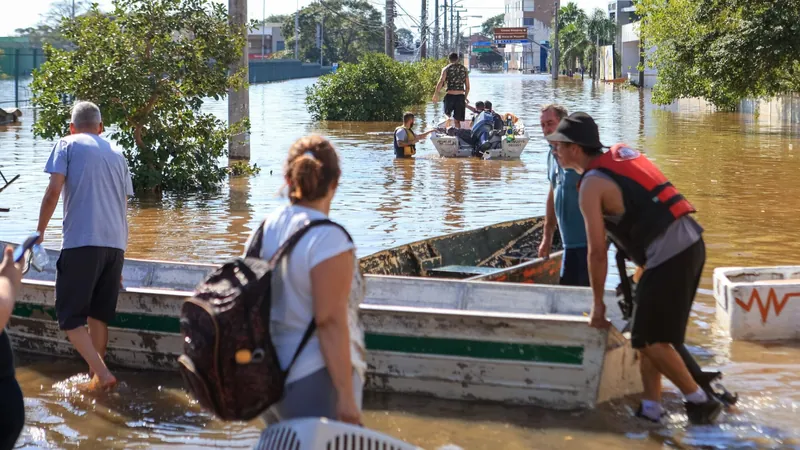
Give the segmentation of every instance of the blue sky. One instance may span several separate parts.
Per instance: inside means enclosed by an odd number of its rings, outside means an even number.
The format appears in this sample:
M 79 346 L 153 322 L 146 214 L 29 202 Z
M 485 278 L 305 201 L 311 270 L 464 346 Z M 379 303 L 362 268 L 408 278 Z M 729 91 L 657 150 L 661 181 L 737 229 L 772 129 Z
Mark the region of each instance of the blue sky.
M 25 0 L 17 2 L 6 0 L 12 4 L 4 8 L 3 13 L 0 17 L 0 36 L 12 35 L 16 29 L 35 25 L 39 20 L 39 16 L 47 11 L 52 0 Z M 264 7 L 266 7 L 266 15 L 275 14 L 283 14 L 295 11 L 296 7 L 309 4 L 312 0 L 300 0 L 284 2 L 278 2 L 274 0 L 248 0 L 248 14 L 251 19 L 261 19 Z M 477 15 L 483 18 L 468 18 L 467 26 L 478 25 L 487 18 L 502 13 L 504 9 L 503 0 L 493 0 L 489 2 L 478 0 L 462 0 L 462 4 L 467 10 L 469 15 Z M 396 21 L 397 27 L 416 28 L 421 8 L 421 0 L 398 0 L 400 17 Z M 588 12 L 597 7 L 606 10 L 608 0 L 571 0 Z M 96 0 L 101 9 L 109 9 L 111 5 L 111 0 Z M 385 0 L 367 0 L 383 12 Z M 433 7 L 433 0 L 428 0 L 429 9 Z M 569 0 L 561 0 L 562 5 L 566 4 Z

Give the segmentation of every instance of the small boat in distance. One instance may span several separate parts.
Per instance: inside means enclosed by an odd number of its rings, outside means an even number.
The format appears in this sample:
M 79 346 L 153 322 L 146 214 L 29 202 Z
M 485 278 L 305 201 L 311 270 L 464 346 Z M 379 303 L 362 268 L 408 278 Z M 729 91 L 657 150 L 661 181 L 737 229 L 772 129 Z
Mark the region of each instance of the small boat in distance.
M 450 158 L 479 157 L 483 159 L 519 159 L 530 138 L 522 120 L 510 114 L 501 115 L 505 124 L 510 118 L 513 122 L 509 131 L 508 127 L 501 129 L 488 131 L 487 139 L 483 146 L 478 145 L 472 137 L 471 130 L 464 129 L 460 130 L 452 127 L 449 118 L 443 118 L 436 124 L 436 130 L 431 135 L 430 139 L 440 156 Z

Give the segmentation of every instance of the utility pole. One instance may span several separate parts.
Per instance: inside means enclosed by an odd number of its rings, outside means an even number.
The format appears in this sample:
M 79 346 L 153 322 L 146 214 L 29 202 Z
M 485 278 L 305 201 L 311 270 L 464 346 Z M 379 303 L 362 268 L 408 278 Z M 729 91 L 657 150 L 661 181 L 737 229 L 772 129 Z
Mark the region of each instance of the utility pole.
M 261 42 L 261 59 L 263 62 L 265 55 L 265 39 L 266 23 L 265 18 L 266 4 L 266 0 L 262 0 L 262 23 L 260 28 L 262 37 Z
M 298 5 L 296 10 L 295 19 L 295 28 L 294 39 L 295 41 L 294 58 L 299 61 L 299 0 L 298 1 Z
M 552 77 L 555 81 L 558 79 L 559 69 L 558 71 L 559 63 L 559 44 L 558 46 L 559 36 L 558 17 L 560 6 L 560 0 L 555 0 L 554 7 L 555 8 L 554 15 L 554 27 L 555 31 L 554 36 L 554 40 L 552 48 L 552 55 L 551 59 L 552 67 Z
M 394 60 L 394 48 L 393 41 L 394 27 L 393 23 L 394 13 L 394 7 L 393 0 L 386 0 L 385 7 L 386 22 L 385 25 L 385 54 Z
M 448 33 L 447 20 L 447 0 L 444 0 L 444 7 L 443 5 L 444 11 L 443 19 L 444 21 L 444 27 L 443 31 L 444 43 L 445 53 L 447 53 L 447 49 L 449 48 Z
M 235 90 L 229 88 L 228 97 L 228 122 L 231 126 L 249 118 L 249 93 L 247 87 L 241 87 Z M 239 160 L 249 161 L 250 157 L 250 144 L 247 130 L 243 130 L 230 137 L 229 144 L 229 164 Z M 240 30 L 247 43 L 247 0 L 229 0 L 229 23 Z M 249 67 L 248 48 L 246 43 L 240 56 L 231 66 L 231 73 L 237 73 L 244 70 L 245 81 L 249 81 Z
M 71 17 L 71 18 L 74 22 L 75 16 L 75 0 L 72 0 Z
M 440 56 L 439 47 L 439 31 L 440 33 L 439 24 L 439 0 L 434 0 L 434 8 L 435 20 L 433 38 L 433 44 L 434 58 L 438 60 Z
M 461 31 L 460 22 L 460 11 L 458 11 L 456 15 L 457 20 L 456 24 L 457 22 L 456 30 L 458 30 L 456 34 L 456 41 L 455 50 L 457 53 L 461 53 L 460 44 L 460 35 L 461 37 L 460 29 Z
M 454 16 L 455 4 L 455 0 L 451 0 L 450 13 L 450 25 L 451 23 L 450 32 L 449 43 L 451 50 L 451 52 L 454 45 L 454 35 L 455 25 Z
M 425 59 L 427 56 L 427 38 L 428 34 L 427 29 L 427 0 L 422 0 L 421 9 L 421 15 L 420 38 L 420 59 Z

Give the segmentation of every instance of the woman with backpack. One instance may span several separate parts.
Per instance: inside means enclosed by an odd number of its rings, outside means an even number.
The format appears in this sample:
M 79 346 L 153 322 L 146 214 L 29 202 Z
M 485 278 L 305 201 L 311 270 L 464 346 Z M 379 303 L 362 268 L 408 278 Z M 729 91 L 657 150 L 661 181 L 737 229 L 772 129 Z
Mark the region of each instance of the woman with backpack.
M 358 308 L 364 297 L 364 285 L 355 254 L 355 246 L 347 232 L 336 224 L 330 223 L 310 228 L 274 269 L 272 282 L 271 336 L 276 348 L 281 367 L 288 368 L 307 331 L 314 331 L 290 368 L 282 400 L 273 408 L 281 420 L 305 417 L 323 417 L 355 424 L 361 424 L 361 406 L 364 375 L 366 369 L 364 335 L 358 316 Z M 279 207 L 269 215 L 264 223 L 260 257 L 268 261 L 291 236 L 311 221 L 327 219 L 341 174 L 338 155 L 330 142 L 319 136 L 306 136 L 291 145 L 284 172 L 290 204 Z M 313 320 L 317 330 L 310 325 Z

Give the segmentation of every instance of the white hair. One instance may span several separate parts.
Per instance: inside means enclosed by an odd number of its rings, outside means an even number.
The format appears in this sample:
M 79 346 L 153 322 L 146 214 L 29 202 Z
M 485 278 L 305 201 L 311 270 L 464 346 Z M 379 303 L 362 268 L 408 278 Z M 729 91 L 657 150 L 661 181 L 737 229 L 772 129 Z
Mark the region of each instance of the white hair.
M 72 107 L 71 123 L 77 128 L 82 128 L 90 126 L 98 126 L 102 121 L 101 113 L 99 107 L 94 103 L 87 101 L 79 101 Z

